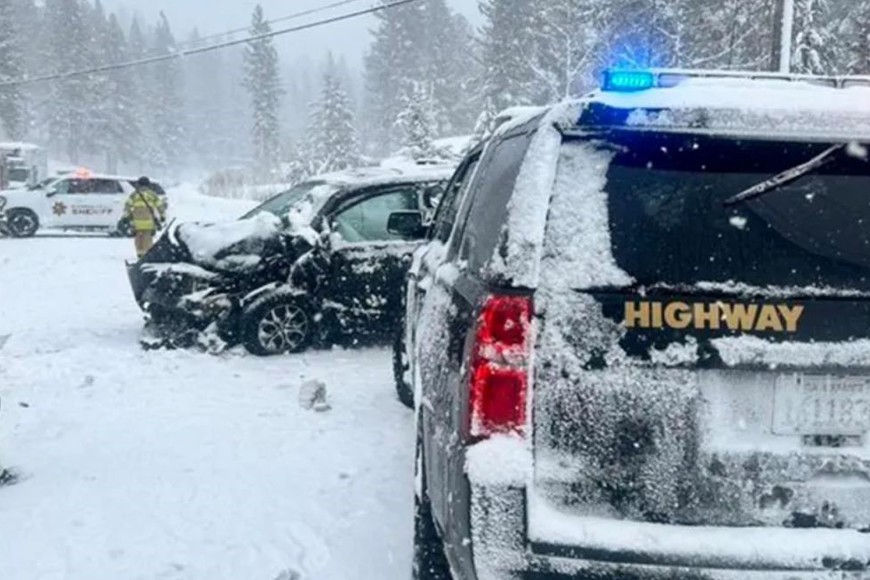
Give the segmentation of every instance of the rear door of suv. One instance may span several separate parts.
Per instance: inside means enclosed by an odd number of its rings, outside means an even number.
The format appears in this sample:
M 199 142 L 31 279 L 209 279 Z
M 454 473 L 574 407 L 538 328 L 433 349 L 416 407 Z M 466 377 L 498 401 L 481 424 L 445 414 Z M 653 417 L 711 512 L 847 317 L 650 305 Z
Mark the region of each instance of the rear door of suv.
M 538 122 L 535 118 L 494 138 L 481 158 L 468 192 L 461 201 L 446 251 L 444 262 L 433 275 L 431 286 L 422 303 L 416 342 L 421 397 L 419 418 L 422 422 L 426 477 L 434 518 L 446 535 L 445 542 L 452 547 L 452 562 L 472 578 L 473 572 L 470 546 L 465 535 L 470 528 L 469 495 L 464 463 L 464 448 L 469 428 L 467 424 L 468 390 L 464 384 L 467 373 L 466 349 L 473 330 L 470 323 L 488 291 L 482 280 L 483 271 L 496 246 L 515 184 Z
M 535 298 L 539 327 L 534 367 L 533 408 L 534 496 L 549 509 L 580 517 L 604 517 L 624 521 L 683 525 L 863 529 L 870 527 L 870 244 L 870 169 L 861 147 L 845 147 L 823 168 L 744 204 L 726 205 L 734 195 L 813 158 L 835 144 L 629 132 L 611 134 L 599 141 L 568 141 L 563 145 L 547 229 L 541 285 Z M 532 500 L 529 515 L 532 540 L 546 542 L 545 523 Z M 578 220 L 578 207 L 590 218 Z

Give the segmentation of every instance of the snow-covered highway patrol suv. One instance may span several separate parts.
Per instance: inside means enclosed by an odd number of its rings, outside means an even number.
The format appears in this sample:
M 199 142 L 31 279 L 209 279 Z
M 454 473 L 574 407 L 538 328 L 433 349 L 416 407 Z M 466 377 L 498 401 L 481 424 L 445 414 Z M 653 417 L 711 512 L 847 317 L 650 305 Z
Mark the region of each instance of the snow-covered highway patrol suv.
M 857 580 L 870 578 L 870 78 L 830 78 L 682 71 L 608 73 L 604 88 L 586 98 L 503 126 L 485 147 L 443 238 L 431 276 L 420 283 L 419 318 L 410 349 L 418 428 L 414 579 L 422 580 L 607 579 Z
M 104 231 L 111 234 L 128 235 L 128 228 L 123 219 L 125 202 L 134 189 L 131 178 L 96 174 L 82 170 L 70 174 L 48 179 L 34 187 L 23 190 L 0 191 L 0 230 L 14 237 L 31 237 L 41 229 L 53 229 L 91 231 Z

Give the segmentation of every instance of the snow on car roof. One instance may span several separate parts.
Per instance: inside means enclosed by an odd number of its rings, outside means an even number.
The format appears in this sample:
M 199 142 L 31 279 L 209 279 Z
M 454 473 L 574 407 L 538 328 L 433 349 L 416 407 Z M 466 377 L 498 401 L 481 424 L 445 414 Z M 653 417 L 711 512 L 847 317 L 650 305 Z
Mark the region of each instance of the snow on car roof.
M 351 186 L 382 185 L 399 182 L 416 181 L 424 182 L 429 181 L 445 180 L 450 178 L 455 170 L 454 166 L 449 164 L 427 165 L 419 165 L 409 161 L 407 163 L 392 165 L 388 167 L 369 167 L 347 170 L 315 177 L 311 181 L 321 181 L 328 184 L 342 187 Z
M 625 125 L 632 128 L 691 130 L 695 132 L 729 133 L 745 135 L 795 135 L 809 139 L 870 140 L 870 86 L 835 88 L 805 80 L 726 78 L 692 78 L 681 81 L 677 86 L 628 92 L 595 91 L 584 101 L 588 104 L 597 104 L 612 108 L 633 111 L 625 120 Z
M 36 151 L 42 148 L 32 143 L 20 142 L 0 142 L 0 150 L 4 151 L 11 150 L 32 151 Z

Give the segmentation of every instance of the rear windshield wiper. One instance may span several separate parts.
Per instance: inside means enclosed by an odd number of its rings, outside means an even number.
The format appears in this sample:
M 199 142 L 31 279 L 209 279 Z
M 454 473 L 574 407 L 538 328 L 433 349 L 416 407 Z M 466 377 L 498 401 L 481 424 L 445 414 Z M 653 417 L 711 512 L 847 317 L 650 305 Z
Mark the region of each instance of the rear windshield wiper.
M 724 207 L 731 207 L 760 197 L 783 187 L 827 165 L 833 161 L 838 153 L 846 148 L 848 144 L 839 144 L 831 147 L 812 159 L 802 164 L 787 170 L 761 183 L 743 191 L 724 201 Z

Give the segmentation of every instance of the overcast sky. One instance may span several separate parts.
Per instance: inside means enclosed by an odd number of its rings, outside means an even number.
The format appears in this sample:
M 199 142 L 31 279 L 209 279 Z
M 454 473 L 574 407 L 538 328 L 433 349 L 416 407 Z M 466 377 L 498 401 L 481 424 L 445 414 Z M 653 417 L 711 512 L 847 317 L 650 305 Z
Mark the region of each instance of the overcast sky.
M 104 5 L 127 16 L 137 13 L 152 22 L 162 10 L 169 17 L 175 33 L 179 39 L 184 39 L 195 26 L 203 36 L 217 33 L 247 25 L 258 0 L 104 0 Z M 278 39 L 278 45 L 282 55 L 292 60 L 306 53 L 313 57 L 318 57 L 328 49 L 344 55 L 352 62 L 360 62 L 363 52 L 369 41 L 369 31 L 374 21 L 370 16 L 337 24 L 319 29 L 285 36 Z M 268 18 L 277 18 L 308 9 L 331 4 L 336 0 L 260 0 Z M 278 26 L 288 26 L 364 8 L 374 4 L 374 0 L 361 2 L 303 19 L 279 24 Z M 476 0 L 447 0 L 453 7 L 464 14 L 476 25 L 480 20 Z

